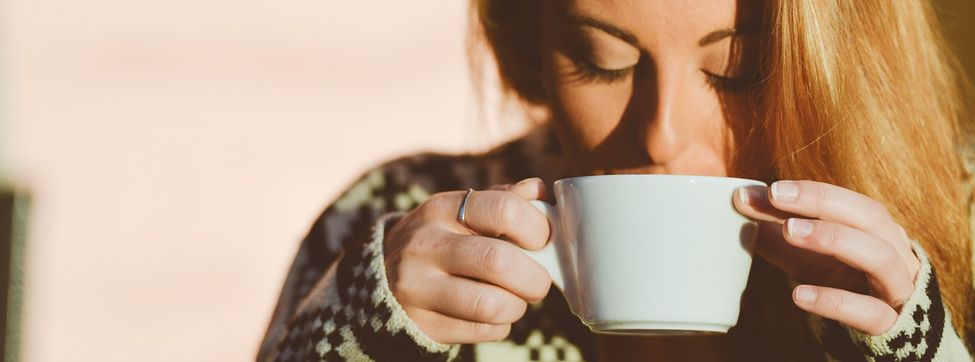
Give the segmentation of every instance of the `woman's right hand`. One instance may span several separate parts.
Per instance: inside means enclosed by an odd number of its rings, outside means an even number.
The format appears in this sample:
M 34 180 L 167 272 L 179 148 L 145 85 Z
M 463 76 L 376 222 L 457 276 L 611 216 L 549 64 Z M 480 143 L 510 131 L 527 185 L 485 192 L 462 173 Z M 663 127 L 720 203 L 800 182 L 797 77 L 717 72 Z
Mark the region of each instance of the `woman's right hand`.
M 551 285 L 551 279 L 544 268 L 520 249 L 538 250 L 545 245 L 549 234 L 549 225 L 545 216 L 527 201 L 541 199 L 546 192 L 544 183 L 539 178 L 530 178 L 513 185 L 502 185 L 473 193 L 467 203 L 465 217 L 469 229 L 458 221 L 457 214 L 467 191 L 454 191 L 435 194 L 397 222 L 387 234 L 384 243 L 385 264 L 390 288 L 400 305 L 421 330 L 437 342 L 448 344 L 496 341 L 507 337 L 512 324 L 524 315 L 528 303 L 543 300 Z

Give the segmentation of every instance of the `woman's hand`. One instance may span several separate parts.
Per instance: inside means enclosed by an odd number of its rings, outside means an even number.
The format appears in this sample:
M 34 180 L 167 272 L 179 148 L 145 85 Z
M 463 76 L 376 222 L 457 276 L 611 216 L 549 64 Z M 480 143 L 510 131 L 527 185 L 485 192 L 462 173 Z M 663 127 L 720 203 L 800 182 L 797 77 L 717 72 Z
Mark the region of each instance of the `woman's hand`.
M 545 186 L 541 179 L 531 178 L 512 185 L 494 186 L 490 190 L 473 192 L 466 206 L 465 218 L 470 230 L 458 221 L 458 211 L 467 191 L 437 193 L 398 221 L 386 236 L 384 244 L 386 269 L 391 290 L 408 315 L 428 336 L 441 343 L 473 343 L 504 339 L 510 331 L 511 324 L 523 316 L 528 302 L 541 301 L 549 291 L 551 280 L 546 270 L 519 249 L 541 249 L 548 239 L 549 229 L 547 218 L 527 201 L 543 198 Z
M 795 281 L 814 285 L 799 285 L 793 291 L 792 298 L 798 307 L 811 313 L 840 322 L 871 335 L 883 334 L 893 326 L 901 306 L 913 294 L 915 278 L 921 264 L 911 249 L 911 244 L 903 228 L 896 223 L 882 204 L 866 196 L 831 184 L 809 181 L 778 181 L 767 187 L 748 187 L 737 190 L 734 202 L 736 208 L 746 216 L 761 220 L 755 252 L 783 270 Z

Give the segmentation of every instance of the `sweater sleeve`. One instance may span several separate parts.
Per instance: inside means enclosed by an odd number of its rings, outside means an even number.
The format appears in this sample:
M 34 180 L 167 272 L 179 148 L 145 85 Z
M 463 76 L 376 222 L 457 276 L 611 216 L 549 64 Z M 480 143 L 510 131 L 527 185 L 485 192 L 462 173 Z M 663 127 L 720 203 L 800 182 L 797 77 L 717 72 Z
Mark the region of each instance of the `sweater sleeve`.
M 409 174 L 395 164 L 371 171 L 358 180 L 324 211 L 303 240 L 289 271 L 257 357 L 261 361 L 351 360 L 362 361 L 378 360 L 445 361 L 457 355 L 457 347 L 438 344 L 423 334 L 407 316 L 390 292 L 386 278 L 382 247 L 386 226 L 394 223 L 406 211 L 415 207 L 428 197 L 428 189 L 413 181 Z
M 915 283 L 914 293 L 904 304 L 892 328 L 881 335 L 870 335 L 846 326 L 838 327 L 838 322 L 827 322 L 827 336 L 824 341 L 827 351 L 837 351 L 838 347 L 829 343 L 838 344 L 838 338 L 828 338 L 830 328 L 835 332 L 843 330 L 866 361 L 944 361 L 957 362 L 972 361 L 972 357 L 963 342 L 956 333 L 948 310 L 942 300 L 935 271 L 923 249 L 915 243 L 914 250 L 921 263 Z M 843 360 L 842 353 L 837 354 L 831 353 L 836 358 Z
M 349 247 L 336 263 L 331 267 L 299 308 L 297 314 L 288 324 L 286 336 L 277 343 L 275 361 L 300 361 L 313 360 L 338 361 L 450 361 L 458 355 L 459 346 L 440 344 L 429 338 L 411 321 L 390 291 L 386 277 L 383 254 L 384 229 L 402 214 L 392 213 L 377 220 L 372 236 L 368 242 Z

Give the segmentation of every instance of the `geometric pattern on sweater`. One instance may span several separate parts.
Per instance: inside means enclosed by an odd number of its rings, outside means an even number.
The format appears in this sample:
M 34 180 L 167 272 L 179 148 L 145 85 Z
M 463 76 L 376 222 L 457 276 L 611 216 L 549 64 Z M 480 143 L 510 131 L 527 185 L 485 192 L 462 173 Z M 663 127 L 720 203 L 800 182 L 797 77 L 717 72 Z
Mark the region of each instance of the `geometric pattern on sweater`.
M 313 225 L 311 230 L 303 241 L 283 287 L 264 341 L 257 357 L 263 361 L 298 356 L 302 344 L 308 345 L 315 335 L 311 332 L 320 319 L 307 316 L 316 312 L 315 307 L 309 307 L 310 311 L 299 310 L 299 305 L 317 288 L 321 288 L 326 269 L 338 261 L 343 252 L 371 239 L 368 230 L 383 214 L 411 209 L 420 204 L 430 193 L 469 188 L 482 189 L 494 184 L 509 183 L 528 177 L 539 176 L 551 183 L 552 177 L 540 166 L 552 164 L 552 154 L 558 152 L 553 133 L 541 130 L 478 156 L 422 154 L 399 159 L 368 172 L 331 204 Z M 514 323 L 508 337 L 503 341 L 461 346 L 458 360 L 469 361 L 500 351 L 518 351 L 519 360 L 595 360 L 595 342 L 592 333 L 570 313 L 562 295 L 554 290 L 541 302 L 532 305 L 521 320 Z M 342 262 L 340 273 L 348 263 Z
M 373 227 L 382 222 L 383 215 L 410 210 L 431 194 L 448 190 L 483 189 L 493 184 L 509 183 L 538 175 L 549 185 L 554 179 L 544 166 L 555 162 L 551 154 L 558 152 L 553 133 L 536 132 L 480 155 L 446 155 L 424 154 L 399 159 L 368 172 L 325 209 L 302 242 L 284 284 L 258 357 L 262 361 L 346 360 L 350 359 L 407 361 L 414 360 L 444 360 L 445 347 L 430 340 L 408 319 L 390 293 L 384 295 L 389 286 L 378 281 L 385 276 L 380 240 L 374 237 L 385 227 Z M 540 303 L 531 305 L 523 318 L 513 324 L 510 335 L 503 341 L 450 347 L 446 355 L 462 361 L 525 360 L 596 361 L 595 337 L 569 310 L 561 294 L 553 287 L 552 292 Z M 753 322 L 760 320 L 773 327 L 782 319 L 752 313 L 753 320 L 739 321 L 739 328 L 729 331 L 729 336 L 757 333 L 764 336 L 791 330 L 782 325 L 769 329 Z M 844 333 L 835 341 L 824 338 L 818 353 L 839 349 L 844 343 L 860 361 L 867 355 L 851 343 L 851 334 Z M 948 320 L 941 329 L 954 352 L 958 350 L 957 338 Z M 751 292 L 762 301 L 771 300 L 766 288 L 750 285 L 745 297 Z M 784 299 L 775 303 L 792 303 L 784 292 Z M 761 348 L 748 343 L 742 350 Z M 366 265 L 381 266 L 377 272 Z M 968 356 L 962 346 L 960 356 Z
M 459 347 L 436 343 L 423 334 L 408 318 L 394 298 L 388 287 L 383 262 L 383 237 L 386 221 L 399 215 L 391 214 L 377 223 L 371 242 L 357 245 L 348 249 L 341 259 L 328 297 L 297 316 L 290 327 L 301 332 L 280 341 L 278 361 L 446 361 L 457 355 Z
M 915 241 L 913 249 L 921 264 L 915 283 L 915 292 L 904 304 L 893 327 L 881 335 L 872 336 L 850 328 L 846 328 L 849 336 L 863 354 L 864 358 L 869 362 L 959 361 L 971 361 L 971 356 L 966 353 L 957 353 L 957 347 L 947 351 L 940 351 L 941 346 L 958 346 L 962 344 L 955 333 L 951 322 L 951 318 L 942 300 L 935 272 L 924 250 Z M 944 343 L 947 338 L 949 343 Z
M 919 244 L 914 241 L 913 249 L 921 264 L 915 282 L 915 292 L 903 305 L 895 323 L 888 331 L 880 335 L 872 336 L 840 324 L 833 320 L 823 320 L 816 318 L 824 327 L 823 341 L 830 360 L 844 361 L 895 362 L 933 361 L 968 361 L 972 360 L 954 331 L 950 316 L 942 300 L 936 274 L 926 254 Z

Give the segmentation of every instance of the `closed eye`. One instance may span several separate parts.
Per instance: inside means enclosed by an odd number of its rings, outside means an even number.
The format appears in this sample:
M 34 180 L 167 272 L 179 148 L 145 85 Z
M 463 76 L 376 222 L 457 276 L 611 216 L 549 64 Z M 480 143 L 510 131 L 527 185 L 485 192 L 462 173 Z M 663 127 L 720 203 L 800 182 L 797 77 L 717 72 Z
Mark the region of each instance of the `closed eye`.
M 713 88 L 720 91 L 741 92 L 751 89 L 754 84 L 753 77 L 729 77 L 715 74 L 705 70 L 702 70 L 706 78 L 707 83 Z
M 605 69 L 595 65 L 592 62 L 580 59 L 575 59 L 574 62 L 579 82 L 580 81 L 588 83 L 614 83 L 625 79 L 633 73 L 635 66 L 618 69 Z

